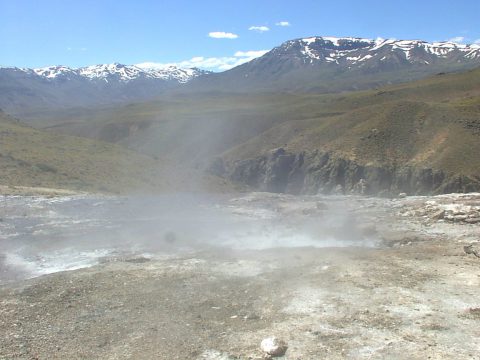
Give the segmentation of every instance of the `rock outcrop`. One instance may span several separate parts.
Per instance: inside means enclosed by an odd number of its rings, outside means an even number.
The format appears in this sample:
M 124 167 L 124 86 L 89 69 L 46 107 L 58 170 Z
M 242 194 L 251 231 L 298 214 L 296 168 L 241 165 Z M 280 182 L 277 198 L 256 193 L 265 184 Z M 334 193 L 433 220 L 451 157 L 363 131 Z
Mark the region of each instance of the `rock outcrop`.
M 405 217 L 413 217 L 419 219 L 455 223 L 472 224 L 476 224 L 480 223 L 480 206 L 478 202 L 478 193 L 465 195 L 463 194 L 455 194 L 455 196 L 451 196 L 439 197 L 434 200 L 429 200 L 420 204 L 414 204 L 410 206 L 405 206 L 399 213 L 400 216 Z
M 480 180 L 461 175 L 450 174 L 443 171 L 429 168 L 419 168 L 410 166 L 392 167 L 385 166 L 363 165 L 351 160 L 345 159 L 328 152 L 316 151 L 312 152 L 290 153 L 282 148 L 278 148 L 265 155 L 254 158 L 225 163 L 219 158 L 215 159 L 214 165 L 210 167 L 211 171 L 234 182 L 244 184 L 261 191 L 298 194 L 314 194 L 318 193 L 331 194 L 337 193 L 346 194 L 381 195 L 389 196 L 404 193 L 409 195 L 422 194 L 438 194 L 456 192 L 470 192 L 480 190 Z

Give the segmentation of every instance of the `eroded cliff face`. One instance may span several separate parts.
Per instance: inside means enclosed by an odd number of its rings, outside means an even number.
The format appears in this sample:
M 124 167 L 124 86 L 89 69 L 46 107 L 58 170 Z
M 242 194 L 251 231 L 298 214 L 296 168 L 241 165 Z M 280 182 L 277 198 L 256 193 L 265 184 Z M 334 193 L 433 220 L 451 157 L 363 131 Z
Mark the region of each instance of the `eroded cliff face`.
M 208 170 L 212 173 L 224 177 L 234 182 L 247 185 L 257 190 L 278 193 L 307 194 L 348 194 L 381 195 L 387 196 L 402 193 L 413 195 L 420 195 L 480 191 L 480 180 L 469 177 L 428 168 L 417 168 L 409 166 L 395 167 L 384 167 L 365 165 L 361 165 L 354 161 L 335 156 L 331 153 L 321 151 L 294 153 L 290 153 L 282 148 L 273 150 L 267 155 L 231 162 L 225 162 L 219 158 L 214 161 Z

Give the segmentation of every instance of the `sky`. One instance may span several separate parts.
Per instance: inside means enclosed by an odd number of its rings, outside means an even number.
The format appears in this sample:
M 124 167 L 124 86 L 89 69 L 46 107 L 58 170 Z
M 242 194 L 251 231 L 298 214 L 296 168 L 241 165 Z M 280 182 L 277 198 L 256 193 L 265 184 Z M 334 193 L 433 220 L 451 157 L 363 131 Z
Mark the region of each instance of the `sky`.
M 421 39 L 432 42 L 451 40 L 461 43 L 480 43 L 480 0 L 394 0 L 339 0 L 333 1 L 311 0 L 242 0 L 238 1 L 196 0 L 0 0 L 0 66 L 28 67 L 32 68 L 56 65 L 76 67 L 115 62 L 126 64 L 150 63 L 175 64 L 185 67 L 195 66 L 215 71 L 225 70 L 260 55 L 287 40 L 312 36 L 347 36 L 369 38 Z

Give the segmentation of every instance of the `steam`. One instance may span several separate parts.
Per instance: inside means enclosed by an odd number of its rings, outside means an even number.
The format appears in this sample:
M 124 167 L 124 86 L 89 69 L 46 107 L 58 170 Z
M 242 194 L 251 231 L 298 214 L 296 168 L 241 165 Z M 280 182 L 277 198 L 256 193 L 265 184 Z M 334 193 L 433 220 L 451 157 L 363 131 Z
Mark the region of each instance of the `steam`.
M 149 197 L 116 197 L 72 196 L 51 199 L 43 197 L 10 197 L 5 201 L 3 210 L 6 215 L 0 224 L 1 230 L 0 265 L 3 275 L 2 281 L 25 277 L 32 277 L 54 272 L 81 268 L 107 261 L 143 261 L 203 252 L 267 251 L 274 248 L 319 247 L 376 246 L 376 240 L 372 233 L 366 234 L 359 224 L 359 218 L 345 208 L 346 202 L 321 199 L 317 197 L 297 197 L 260 193 L 253 193 L 246 196 L 237 197 L 183 194 L 174 194 Z

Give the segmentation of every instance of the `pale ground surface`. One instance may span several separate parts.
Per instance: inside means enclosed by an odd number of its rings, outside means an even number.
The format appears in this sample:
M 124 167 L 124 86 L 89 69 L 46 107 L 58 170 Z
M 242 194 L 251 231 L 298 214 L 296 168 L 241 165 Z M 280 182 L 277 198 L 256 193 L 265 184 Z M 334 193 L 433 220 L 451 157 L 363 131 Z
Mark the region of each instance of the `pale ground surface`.
M 27 196 L 32 195 L 55 196 L 61 196 L 77 194 L 81 193 L 81 192 L 64 189 L 60 189 L 40 187 L 11 186 L 0 185 L 0 195 L 23 195 Z
M 139 257 L 112 259 L 91 268 L 53 274 L 9 284 L 0 288 L 0 359 L 262 359 L 263 355 L 259 347 L 262 339 L 274 335 L 286 341 L 289 346 L 284 359 L 480 359 L 480 259 L 464 253 L 463 245 L 474 244 L 479 248 L 480 225 L 464 221 L 479 216 L 480 194 L 466 196 L 418 197 L 394 200 L 351 198 L 346 200 L 348 214 L 355 214 L 356 224 L 350 228 L 365 240 L 360 246 L 381 238 L 381 247 L 276 248 L 227 250 L 214 247 L 156 260 Z M 230 202 L 233 213 L 256 209 L 252 216 L 262 216 L 273 210 L 287 222 L 295 223 L 299 218 L 321 219 L 340 201 L 264 194 L 252 194 Z M 334 231 L 337 238 L 343 235 Z

